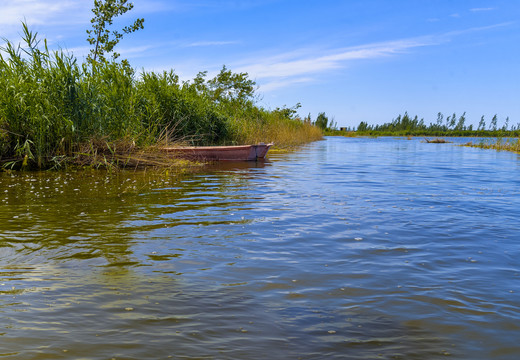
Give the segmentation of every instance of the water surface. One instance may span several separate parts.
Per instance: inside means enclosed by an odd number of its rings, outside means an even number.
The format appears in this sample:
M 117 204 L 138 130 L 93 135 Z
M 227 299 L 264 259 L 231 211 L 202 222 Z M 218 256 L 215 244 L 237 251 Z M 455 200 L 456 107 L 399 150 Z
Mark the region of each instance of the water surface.
M 289 154 L 270 154 L 268 162 L 214 165 L 201 173 L 179 177 L 163 172 L 55 172 L 0 174 L 0 359 L 189 359 L 517 359 L 520 355 L 520 206 L 520 162 L 517 154 L 392 138 L 328 138 Z

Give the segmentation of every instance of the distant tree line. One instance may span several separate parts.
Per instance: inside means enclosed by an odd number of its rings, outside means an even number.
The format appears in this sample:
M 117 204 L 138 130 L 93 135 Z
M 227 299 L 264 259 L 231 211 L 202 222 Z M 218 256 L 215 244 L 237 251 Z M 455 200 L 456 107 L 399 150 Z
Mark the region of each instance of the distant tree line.
M 306 124 L 314 125 L 320 129 L 326 134 L 331 131 L 335 130 L 337 126 L 337 124 L 334 120 L 334 118 L 330 119 L 328 117 L 325 112 L 320 112 L 317 116 L 315 120 L 313 122 L 310 112 L 302 121 Z M 301 104 L 297 104 L 298 108 Z
M 361 121 L 355 132 L 360 135 L 389 135 L 406 136 L 411 135 L 419 136 L 423 135 L 436 136 L 512 136 L 516 137 L 520 135 L 520 123 L 516 125 L 511 125 L 508 116 L 500 126 L 496 113 L 488 123 L 483 115 L 476 128 L 471 124 L 466 123 L 467 120 L 465 111 L 460 117 L 454 113 L 445 117 L 440 111 L 435 122 L 425 123 L 424 118 L 419 119 L 417 115 L 412 117 L 406 113 L 398 116 L 390 122 L 379 125 L 369 125 L 367 122 Z

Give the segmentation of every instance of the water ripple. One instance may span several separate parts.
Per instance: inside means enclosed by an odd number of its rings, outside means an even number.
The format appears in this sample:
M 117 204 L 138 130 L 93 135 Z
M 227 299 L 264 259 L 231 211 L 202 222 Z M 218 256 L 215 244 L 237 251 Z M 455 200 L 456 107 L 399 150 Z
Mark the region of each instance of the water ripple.
M 0 357 L 11 359 L 74 358 L 104 359 L 108 358 L 307 359 L 439 358 L 480 359 L 516 359 L 520 354 L 517 340 L 520 335 L 520 247 L 519 236 L 520 168 L 515 154 L 389 138 L 329 138 L 288 154 L 273 154 L 265 164 L 218 164 L 201 173 L 177 178 L 155 172 L 0 173 L 0 306 Z

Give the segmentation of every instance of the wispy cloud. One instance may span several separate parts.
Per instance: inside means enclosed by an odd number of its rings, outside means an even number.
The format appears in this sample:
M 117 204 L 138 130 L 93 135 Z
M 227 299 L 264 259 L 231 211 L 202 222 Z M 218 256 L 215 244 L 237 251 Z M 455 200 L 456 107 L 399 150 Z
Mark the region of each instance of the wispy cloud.
M 196 47 L 215 46 L 221 46 L 238 44 L 240 42 L 236 41 L 196 41 L 198 42 L 193 42 L 185 45 L 185 47 Z
M 92 16 L 93 1 L 81 0 L 1 0 L 0 11 L 0 37 L 10 38 L 20 32 L 22 21 L 26 22 L 30 27 L 39 26 L 44 29 L 49 28 L 58 28 L 61 26 L 74 26 L 79 25 L 85 28 L 89 26 L 89 21 Z M 142 0 L 135 3 L 134 15 L 138 16 L 149 13 L 169 11 L 176 9 L 177 2 L 167 2 L 160 0 Z
M 311 77 L 303 77 L 299 78 L 283 79 L 278 79 L 262 84 L 260 88 L 264 92 L 269 92 L 277 89 L 282 88 L 293 85 L 305 83 L 313 82 L 315 79 Z
M 169 1 L 155 0 L 142 0 L 138 1 L 133 1 L 135 6 L 133 11 L 135 15 L 140 16 L 144 14 L 163 12 L 179 12 L 185 10 L 186 6 L 178 1 L 174 1 L 170 0 Z
M 352 47 L 325 50 L 317 48 L 311 48 L 279 54 L 275 56 L 259 56 L 253 59 L 235 65 L 235 70 L 241 72 L 247 72 L 250 76 L 258 81 L 262 91 L 269 91 L 287 86 L 314 81 L 315 75 L 348 67 L 354 62 L 366 60 L 372 60 L 407 54 L 422 47 L 435 46 L 450 42 L 458 36 L 513 25 L 509 22 L 481 27 L 477 27 L 427 36 L 375 43 Z
M 35 24 L 45 24 L 52 20 L 59 24 L 75 22 L 79 20 L 88 19 L 89 14 L 88 12 L 90 4 L 84 1 L 78 0 L 61 1 L 47 0 L 4 0 L 2 4 L 2 10 L 0 13 L 0 23 L 4 26 L 15 25 L 19 25 L 22 20 L 26 19 L 28 23 Z
M 75 26 L 79 24 L 88 24 L 90 14 L 89 7 L 91 3 L 83 0 L 54 1 L 56 0 L 3 0 L 0 9 L 0 38 L 5 38 L 16 43 L 22 30 L 21 23 L 25 22 L 32 31 L 36 26 L 41 34 L 54 27 L 57 28 Z M 54 39 L 49 38 L 49 42 L 52 43 L 59 39 L 57 35 Z
M 26 19 L 28 23 L 35 25 L 46 24 L 52 23 L 52 25 L 63 24 L 70 24 L 87 23 L 92 15 L 91 10 L 93 6 L 93 1 L 81 0 L 2 0 L 0 16 L 0 24 L 5 27 L 11 25 L 19 25 L 22 20 Z M 180 7 L 176 2 L 167 2 L 159 0 L 147 0 L 135 2 L 134 14 L 138 15 L 146 13 L 154 13 L 174 10 Z
M 268 5 L 279 1 L 281 0 L 242 0 L 238 1 L 234 0 L 179 0 L 175 2 L 179 8 L 191 10 L 196 9 L 209 9 L 214 10 L 220 12 L 227 12 L 231 10 L 244 10 Z
M 437 37 L 440 39 L 444 39 L 445 41 L 449 41 L 450 39 L 460 35 L 468 34 L 490 30 L 500 28 L 508 27 L 516 23 L 514 22 L 503 22 L 505 23 L 500 23 L 486 26 L 469 28 L 466 29 L 453 31 L 442 34 Z
M 313 54 L 324 54 L 322 49 L 310 49 L 288 53 L 280 54 L 276 56 L 260 58 L 238 66 L 237 71 L 246 72 L 253 78 L 264 84 L 260 88 L 265 91 L 299 83 L 312 81 L 311 75 L 345 67 L 352 61 L 375 59 L 387 57 L 405 52 L 418 47 L 432 45 L 437 41 L 432 38 L 416 38 L 370 44 L 327 51 L 324 55 L 317 56 Z
M 495 10 L 495 8 L 489 7 L 485 8 L 473 8 L 469 10 L 472 12 L 482 12 Z

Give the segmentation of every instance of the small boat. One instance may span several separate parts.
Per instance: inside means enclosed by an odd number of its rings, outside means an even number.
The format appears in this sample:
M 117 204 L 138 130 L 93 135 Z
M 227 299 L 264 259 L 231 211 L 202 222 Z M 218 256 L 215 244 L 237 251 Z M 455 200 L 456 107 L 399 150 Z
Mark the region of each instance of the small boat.
M 269 149 L 273 145 L 272 143 L 268 144 L 261 143 L 254 145 L 220 146 L 207 146 L 185 147 L 165 147 L 163 150 L 174 156 L 192 160 L 211 161 L 255 161 L 264 159 Z

